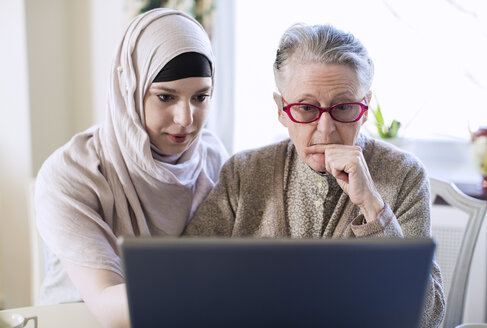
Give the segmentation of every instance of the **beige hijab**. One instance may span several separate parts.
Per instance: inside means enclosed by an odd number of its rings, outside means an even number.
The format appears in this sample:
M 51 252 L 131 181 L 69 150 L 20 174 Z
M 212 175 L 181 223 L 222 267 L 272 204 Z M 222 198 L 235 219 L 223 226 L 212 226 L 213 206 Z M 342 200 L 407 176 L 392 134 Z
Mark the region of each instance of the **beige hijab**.
M 185 152 L 165 162 L 165 156 L 152 149 L 148 135 L 145 130 L 143 104 L 144 94 L 159 71 L 174 57 L 185 52 L 197 52 L 203 54 L 213 63 L 211 45 L 207 35 L 199 23 L 192 18 L 180 12 L 166 9 L 156 9 L 135 18 L 129 25 L 117 51 L 111 70 L 107 120 L 103 125 L 78 134 L 66 145 L 57 151 L 46 161 L 38 175 L 36 187 L 36 214 L 40 233 L 51 251 L 58 257 L 81 265 L 112 270 L 122 275 L 116 242 L 117 237 L 132 235 L 180 235 L 195 209 L 215 184 L 219 170 L 227 155 L 222 145 L 210 132 L 204 130 Z

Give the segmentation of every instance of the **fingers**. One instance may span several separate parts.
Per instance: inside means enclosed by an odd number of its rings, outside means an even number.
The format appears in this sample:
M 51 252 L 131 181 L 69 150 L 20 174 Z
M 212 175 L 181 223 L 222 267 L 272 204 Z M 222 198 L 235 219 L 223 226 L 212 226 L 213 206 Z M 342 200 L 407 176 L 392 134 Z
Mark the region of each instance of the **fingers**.
M 326 149 L 331 147 L 335 145 L 329 144 L 328 145 L 322 144 L 315 144 L 317 145 L 312 145 L 305 148 L 304 147 L 304 152 L 305 154 L 324 153 Z
M 353 146 L 334 144 L 322 145 L 313 145 L 306 148 L 305 151 L 309 154 L 320 153 L 325 155 L 325 170 L 335 177 L 344 191 L 348 194 L 351 192 L 359 193 L 362 189 L 367 180 L 365 171 L 367 171 L 365 162 L 363 159 L 361 148 L 357 146 Z
M 337 144 L 317 144 L 306 147 L 303 151 L 307 154 L 325 154 L 325 169 L 337 179 L 341 180 L 347 183 L 349 182 L 349 175 L 355 173 L 361 164 L 362 154 L 361 148 L 357 146 L 353 146 Z
M 307 154 L 324 154 L 325 160 L 325 168 L 336 180 L 342 189 L 350 198 L 351 202 L 360 207 L 368 221 L 376 217 L 378 212 L 375 207 L 382 208 L 383 203 L 378 194 L 364 158 L 360 147 L 335 144 L 329 144 L 327 145 L 321 144 L 309 146 L 303 150 Z M 368 204 L 380 204 L 371 209 Z M 372 203 L 370 199 L 374 200 Z
M 329 154 L 325 153 L 325 166 L 328 173 L 332 174 L 338 181 L 338 179 L 348 183 L 349 181 L 349 175 L 355 171 L 356 171 L 355 166 L 345 154 L 345 156 L 336 154 Z
M 326 171 L 332 174 L 336 178 L 347 178 L 342 175 L 351 173 L 359 162 L 362 155 L 361 148 L 356 146 L 352 146 L 336 144 L 317 144 L 305 148 L 304 151 L 307 154 L 325 154 L 325 165 Z
M 323 153 L 333 151 L 337 151 L 341 152 L 346 151 L 351 151 L 355 150 L 356 151 L 361 152 L 361 148 L 357 146 L 353 146 L 338 144 L 316 144 L 307 147 L 303 149 L 305 154 Z
M 349 176 L 346 172 L 342 171 L 338 171 L 334 170 L 335 171 L 331 174 L 339 181 L 341 181 L 347 184 L 349 183 Z

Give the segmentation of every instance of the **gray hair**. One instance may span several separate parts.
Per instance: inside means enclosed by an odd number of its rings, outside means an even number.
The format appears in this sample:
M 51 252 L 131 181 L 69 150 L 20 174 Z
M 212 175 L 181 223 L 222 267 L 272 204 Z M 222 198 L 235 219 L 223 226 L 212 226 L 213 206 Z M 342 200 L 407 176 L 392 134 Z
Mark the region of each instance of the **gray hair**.
M 356 71 L 360 85 L 368 92 L 372 83 L 374 71 L 373 61 L 369 58 L 367 50 L 362 44 L 354 35 L 341 31 L 330 25 L 318 25 L 310 26 L 302 24 L 295 24 L 286 30 L 280 41 L 274 65 L 274 74 L 277 87 L 281 93 L 281 84 L 286 66 L 290 60 L 292 58 L 304 63 L 313 63 L 338 64 L 347 65 Z

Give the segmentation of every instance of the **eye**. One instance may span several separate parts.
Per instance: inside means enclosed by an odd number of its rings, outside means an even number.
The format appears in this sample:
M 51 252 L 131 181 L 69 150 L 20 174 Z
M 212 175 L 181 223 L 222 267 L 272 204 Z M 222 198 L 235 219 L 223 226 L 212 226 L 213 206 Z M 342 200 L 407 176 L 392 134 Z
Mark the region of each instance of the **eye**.
M 197 101 L 202 103 L 204 102 L 210 97 L 209 94 L 203 94 L 195 96 L 195 100 L 197 100 Z
M 351 104 L 341 104 L 334 106 L 333 109 L 336 110 L 344 111 L 353 109 L 354 106 Z
M 292 109 L 296 111 L 305 112 L 315 111 L 317 109 L 313 107 L 313 106 L 305 104 L 297 104 L 292 106 Z
M 167 94 L 161 94 L 157 96 L 162 102 L 168 102 L 174 99 L 174 96 Z

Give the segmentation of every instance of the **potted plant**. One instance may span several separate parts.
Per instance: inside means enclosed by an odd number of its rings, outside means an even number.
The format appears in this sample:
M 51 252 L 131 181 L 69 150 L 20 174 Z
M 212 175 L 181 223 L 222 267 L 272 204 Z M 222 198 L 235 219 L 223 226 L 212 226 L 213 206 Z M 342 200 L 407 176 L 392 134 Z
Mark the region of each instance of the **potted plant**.
M 389 124 L 386 123 L 383 117 L 381 109 L 379 104 L 376 100 L 376 108 L 371 110 L 374 116 L 375 121 L 375 125 L 377 129 L 378 135 L 383 139 L 392 139 L 397 138 L 398 132 L 401 126 L 401 122 L 394 120 Z
M 484 192 L 487 191 L 487 127 L 480 127 L 479 129 L 471 134 L 473 148 L 474 160 L 476 166 L 479 172 L 482 176 L 482 189 Z

